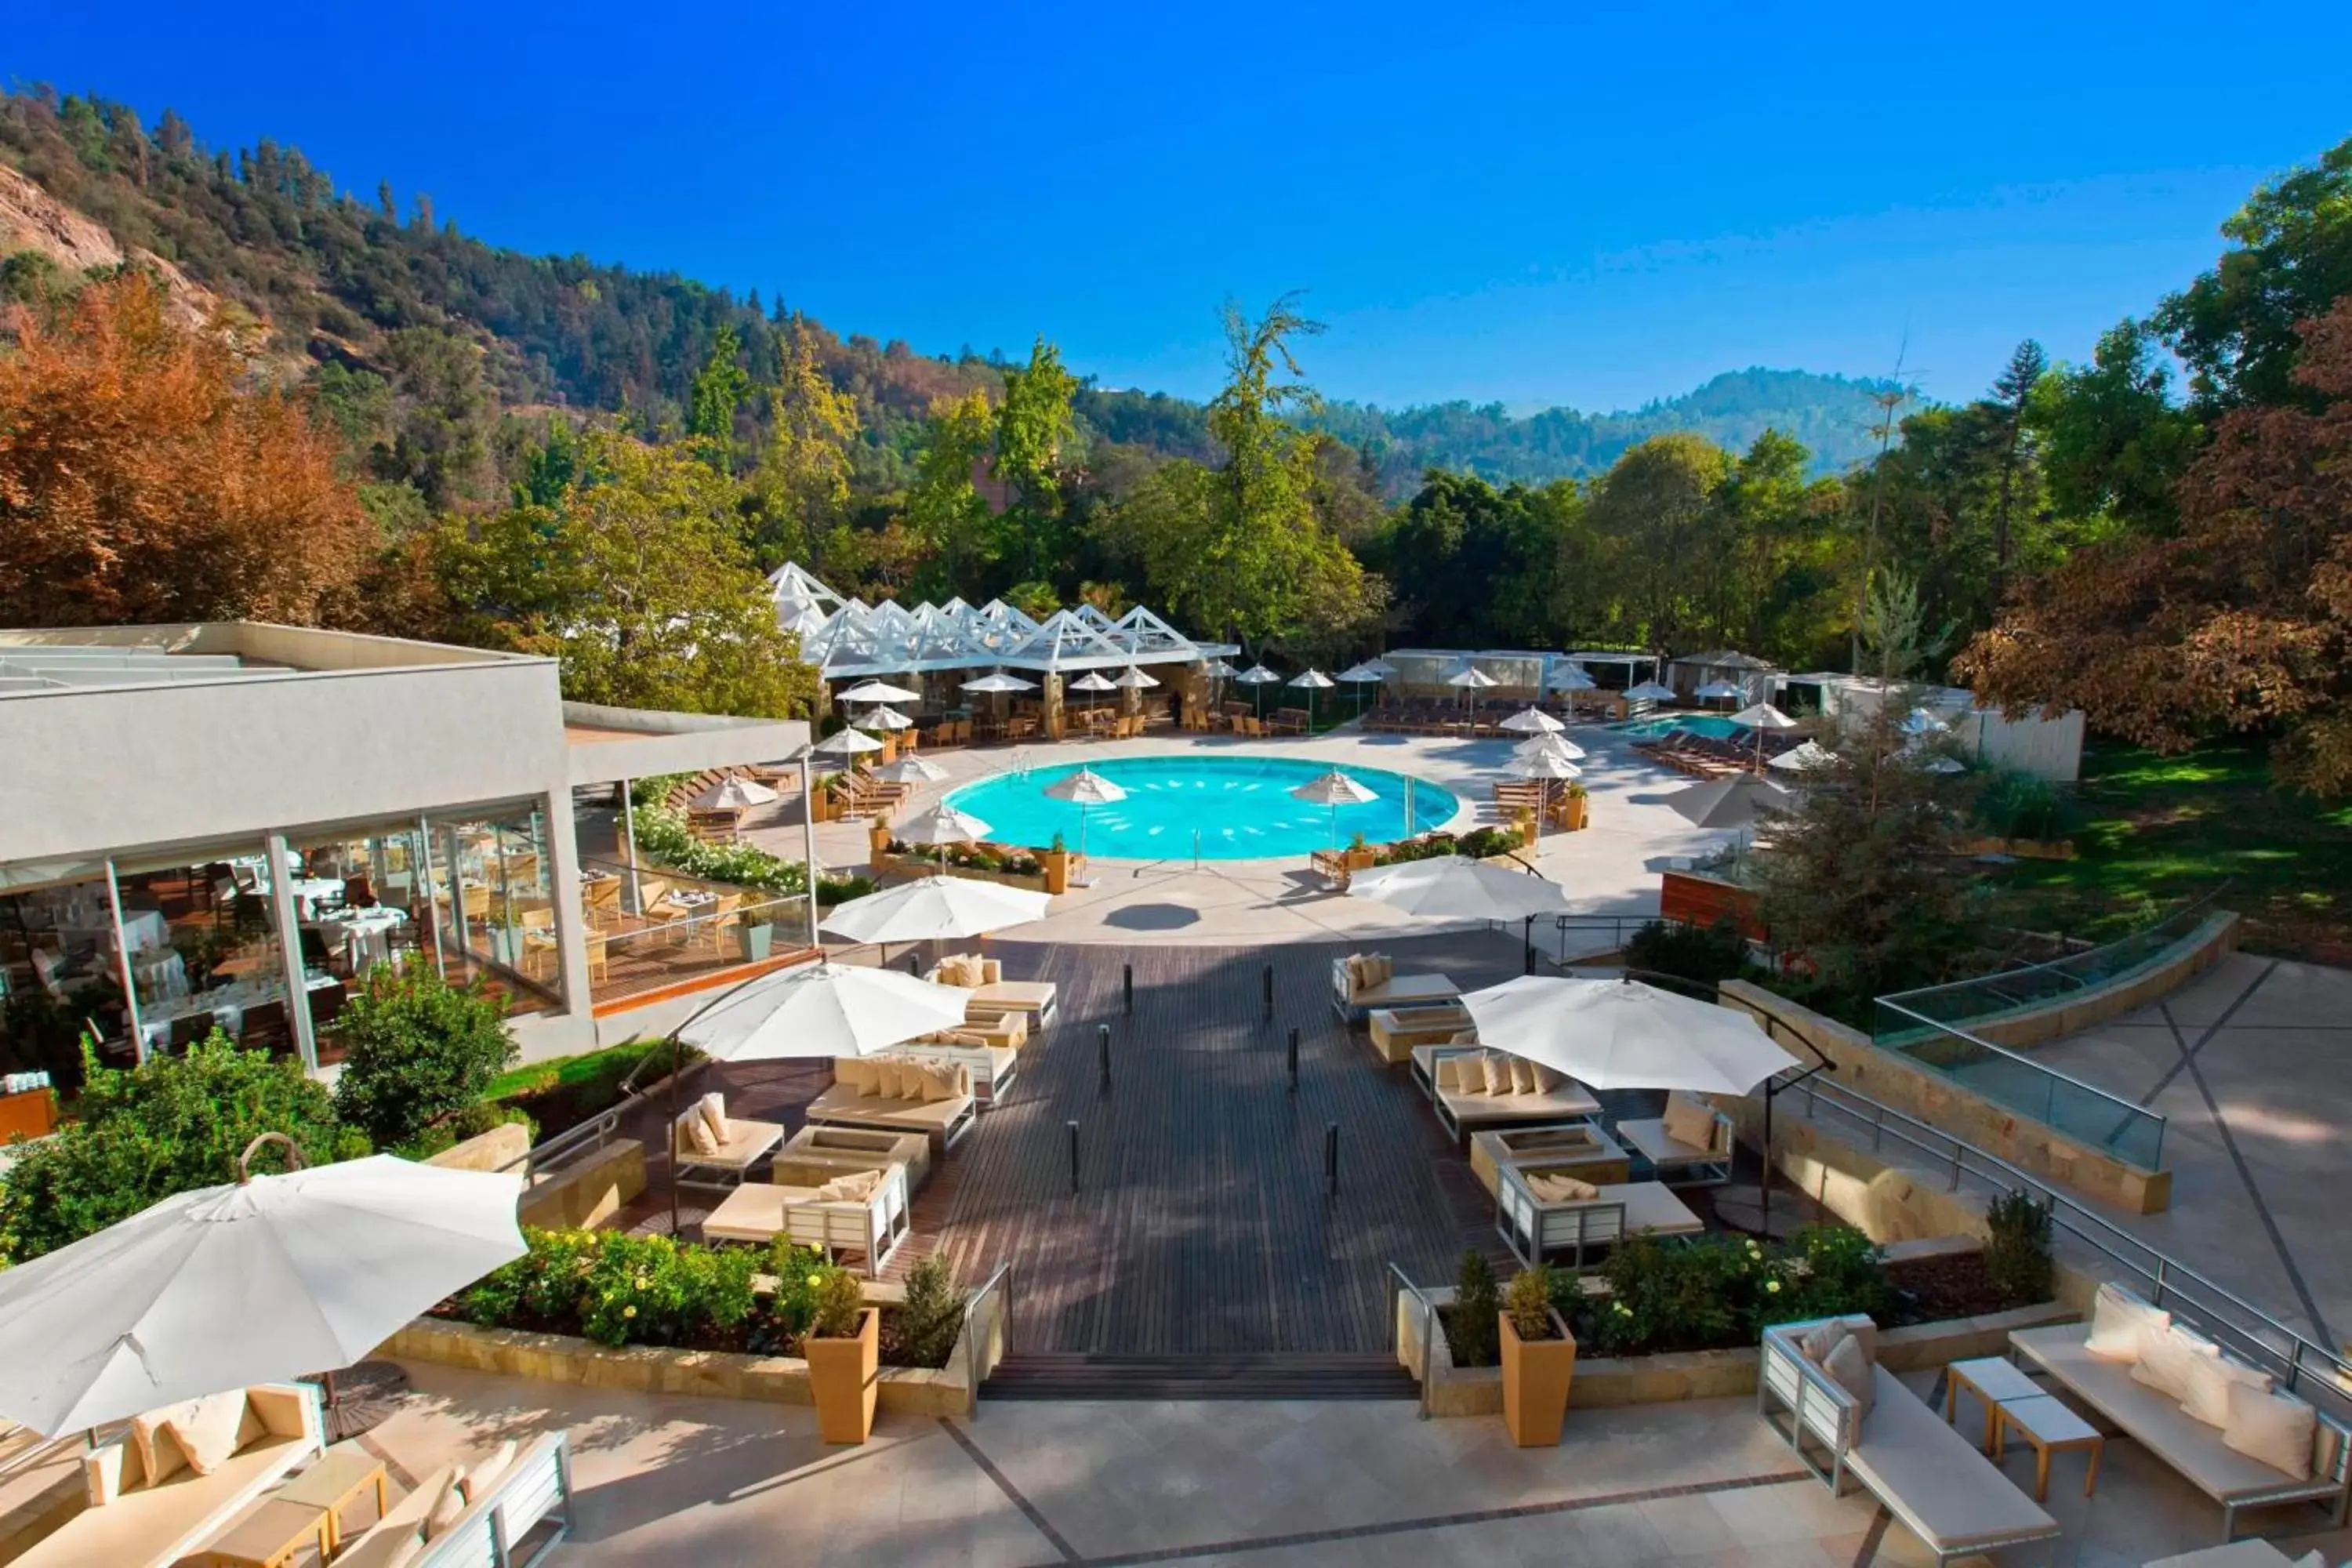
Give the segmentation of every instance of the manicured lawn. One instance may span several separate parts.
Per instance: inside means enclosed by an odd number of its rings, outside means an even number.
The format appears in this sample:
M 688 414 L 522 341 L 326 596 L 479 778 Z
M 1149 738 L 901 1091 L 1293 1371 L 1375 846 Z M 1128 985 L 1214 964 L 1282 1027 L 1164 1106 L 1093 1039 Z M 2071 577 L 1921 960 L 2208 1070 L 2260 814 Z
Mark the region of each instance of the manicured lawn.
M 2273 787 L 2266 751 L 2259 744 L 2221 743 L 2171 758 L 2127 746 L 2097 744 L 2086 749 L 2073 836 L 2080 854 L 2074 861 L 2026 862 L 2009 869 L 2007 884 L 2021 895 L 2020 922 L 2098 941 L 2120 936 L 2200 894 L 2229 882 L 2218 902 L 2248 917 L 2244 945 L 2256 951 L 2352 964 L 2352 803 L 2325 803 Z
M 595 1116 L 620 1100 L 622 1084 L 648 1054 L 664 1048 L 663 1042 L 633 1041 L 593 1052 L 536 1062 L 509 1070 L 492 1081 L 485 1099 L 510 1104 L 529 1112 L 538 1123 L 542 1141 Z M 662 1075 L 658 1065 L 642 1076 L 638 1088 Z

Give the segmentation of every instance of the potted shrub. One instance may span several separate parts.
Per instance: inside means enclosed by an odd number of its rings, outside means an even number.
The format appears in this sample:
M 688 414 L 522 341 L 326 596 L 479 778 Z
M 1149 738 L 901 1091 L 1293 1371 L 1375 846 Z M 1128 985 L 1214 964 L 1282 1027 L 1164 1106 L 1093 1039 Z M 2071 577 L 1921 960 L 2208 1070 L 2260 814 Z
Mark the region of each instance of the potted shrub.
M 1376 862 L 1376 852 L 1370 847 L 1364 835 L 1360 832 L 1353 835 L 1346 852 L 1345 866 L 1349 873 L 1372 868 Z
M 1556 1446 L 1559 1440 L 1577 1350 L 1576 1342 L 1551 1304 L 1551 1277 L 1549 1268 L 1539 1264 L 1515 1276 L 1506 1290 L 1497 1314 L 1505 1422 L 1516 1446 Z
M 869 857 L 871 868 L 877 872 L 887 870 L 891 846 L 890 826 L 887 816 L 877 816 L 869 823 Z
M 835 1444 L 862 1444 L 870 1434 L 878 1395 L 878 1310 L 866 1306 L 858 1278 L 835 1264 L 817 1270 L 813 1318 L 803 1345 L 824 1441 Z
M 736 947 L 740 957 L 746 962 L 762 962 L 772 955 L 774 926 L 772 922 L 745 919 L 735 926 Z
M 1045 890 L 1051 894 L 1060 894 L 1066 891 L 1070 882 L 1072 867 L 1076 858 L 1067 851 L 1065 837 L 1057 832 L 1054 837 L 1051 847 L 1037 855 L 1045 879 Z
M 1570 831 L 1580 830 L 1589 826 L 1589 795 L 1585 786 L 1579 781 L 1568 781 L 1560 808 L 1559 824 L 1563 830 Z

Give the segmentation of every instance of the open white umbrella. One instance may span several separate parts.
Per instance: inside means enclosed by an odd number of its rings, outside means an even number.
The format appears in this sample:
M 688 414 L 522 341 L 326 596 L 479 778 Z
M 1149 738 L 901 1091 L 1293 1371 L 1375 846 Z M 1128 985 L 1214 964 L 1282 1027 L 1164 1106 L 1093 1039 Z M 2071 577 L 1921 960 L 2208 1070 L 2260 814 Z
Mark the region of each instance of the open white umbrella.
M 972 937 L 1044 918 L 1051 903 L 1051 894 L 988 882 L 941 876 L 926 878 L 845 903 L 823 922 L 823 930 L 851 941 L 878 944 Z
M 1130 666 L 1111 682 L 1117 688 L 1124 689 L 1140 689 L 1155 688 L 1162 683 L 1134 666 Z
M 1907 735 L 1919 736 L 1948 731 L 1950 727 L 1947 721 L 1925 707 L 1916 707 L 1898 723 L 1898 728 Z
M 1702 700 L 1739 700 L 1747 695 L 1745 689 L 1738 684 L 1727 681 L 1717 681 L 1703 685 L 1696 689 L 1695 695 Z
M 844 729 L 814 745 L 812 749 L 817 752 L 845 757 L 883 749 L 882 743 L 853 727 Z
M 905 730 L 912 726 L 913 721 L 906 716 L 888 707 L 880 707 L 873 710 L 858 721 L 863 726 L 894 731 Z
M 738 775 L 730 775 L 693 797 L 691 808 L 709 811 L 738 810 L 775 802 L 779 797 L 774 789 Z
M 1108 692 L 1118 689 L 1117 683 L 1097 671 L 1088 671 L 1069 682 L 1069 689 L 1095 692 Z
M 1379 798 L 1376 794 L 1338 769 L 1333 769 L 1289 791 L 1293 798 L 1314 804 L 1324 804 L 1330 808 L 1332 847 L 1337 847 L 1336 813 L 1339 805 L 1367 804 Z
M 1629 688 L 1624 694 L 1629 701 L 1673 701 L 1678 695 L 1672 687 L 1653 680 L 1643 682 Z
M 1036 689 L 1036 683 L 1003 672 L 995 672 L 961 684 L 962 690 L 989 694 L 1007 694 Z
M 1759 765 L 1763 763 L 1762 747 L 1765 731 L 1783 731 L 1797 728 L 1799 723 L 1769 702 L 1754 704 L 1729 716 L 1729 722 L 1755 731 L 1757 738 L 1757 760 Z
M 1788 793 L 1757 774 L 1744 773 L 1706 781 L 1665 797 L 1664 804 L 1698 827 L 1713 829 L 1744 829 L 1753 826 L 1763 811 L 1787 811 L 1793 804 Z
M 719 1061 L 868 1055 L 931 1032 L 961 1025 L 971 991 L 938 984 L 892 970 L 824 962 L 776 971 L 755 978 L 716 1000 L 679 1027 L 675 1037 Z
M 1800 1062 L 1767 1037 L 1752 1015 L 1662 990 L 1629 977 L 1619 980 L 1525 976 L 1462 996 L 1484 1045 L 1551 1068 L 1596 1090 L 1641 1089 L 1739 1095 Z
M 909 753 L 889 763 L 878 766 L 872 770 L 872 777 L 883 782 L 914 784 L 941 783 L 951 776 L 946 768 L 919 754 Z
M 1380 685 L 1385 679 L 1385 672 L 1372 661 L 1364 661 L 1344 670 L 1336 678 L 1338 681 L 1354 686 L 1356 689 L 1358 718 L 1361 717 L 1363 707 L 1363 685 Z
M 1596 689 L 1598 683 L 1582 667 L 1572 663 L 1563 663 L 1553 670 L 1549 683 L 1551 689 L 1559 691 L 1573 691 Z
M 404 1323 L 526 1250 L 514 1214 L 523 1184 L 520 1175 L 459 1171 L 380 1155 L 178 1194 L 103 1231 L 0 1274 L 0 1415 L 48 1436 L 111 1422 L 187 1399 L 345 1366 L 369 1353 Z M 267 1133 L 239 1161 L 241 1172 L 262 1141 L 291 1142 Z
M 1520 778 L 1539 781 L 1542 786 L 1541 801 L 1537 818 L 1537 837 L 1540 839 L 1544 822 L 1549 814 L 1549 789 L 1552 781 L 1569 781 L 1580 778 L 1582 770 L 1559 751 L 1549 748 L 1537 748 L 1521 756 L 1515 756 L 1506 767 L 1506 773 Z
M 1231 679 L 1239 673 L 1227 662 L 1221 658 L 1210 662 L 1204 668 L 1204 673 L 1211 678 L 1219 679 Z
M 919 700 L 921 693 L 877 680 L 869 679 L 836 695 L 837 700 L 846 703 L 889 703 Z
M 1432 920 L 1520 921 L 1568 910 L 1567 894 L 1556 882 L 1460 856 L 1444 856 L 1401 863 L 1360 873 L 1350 879 L 1348 894 L 1381 902 L 1405 913 Z
M 1540 710 L 1529 707 L 1499 721 L 1499 728 L 1513 731 L 1548 734 L 1559 732 L 1568 728 L 1563 722 Z
M 1081 840 L 1079 855 L 1085 857 L 1087 818 L 1092 805 L 1115 804 L 1127 798 L 1127 791 L 1088 768 L 1082 767 L 1047 785 L 1043 793 L 1050 798 L 1081 805 Z
M 1799 745 L 1769 760 L 1766 766 L 1790 773 L 1801 773 L 1833 768 L 1842 764 L 1843 761 L 1836 753 L 1822 747 L 1815 741 L 1808 740 Z
M 992 829 L 990 825 L 943 802 L 892 829 L 892 836 L 907 844 L 936 846 L 940 848 L 940 870 L 945 873 L 945 849 L 950 845 L 977 842 L 985 838 Z M 862 905 L 866 900 L 856 900 L 851 903 Z
M 1260 663 L 1253 666 L 1234 678 L 1236 682 L 1262 689 L 1265 685 L 1280 683 L 1283 678 Z M 1258 717 L 1263 720 L 1263 698 L 1262 691 L 1254 694 Z
M 1447 679 L 1445 684 L 1462 691 L 1475 717 L 1477 692 L 1496 686 L 1500 683 L 1471 665 L 1466 665 L 1462 669 Z
M 1308 693 L 1308 731 L 1312 732 L 1314 725 L 1315 691 L 1332 689 L 1336 684 L 1331 678 L 1311 667 L 1287 682 L 1291 688 L 1307 689 Z
M 1587 752 L 1563 734 L 1539 733 L 1514 744 L 1511 754 L 1514 759 L 1521 759 L 1542 753 L 1552 754 L 1571 762 L 1585 760 Z

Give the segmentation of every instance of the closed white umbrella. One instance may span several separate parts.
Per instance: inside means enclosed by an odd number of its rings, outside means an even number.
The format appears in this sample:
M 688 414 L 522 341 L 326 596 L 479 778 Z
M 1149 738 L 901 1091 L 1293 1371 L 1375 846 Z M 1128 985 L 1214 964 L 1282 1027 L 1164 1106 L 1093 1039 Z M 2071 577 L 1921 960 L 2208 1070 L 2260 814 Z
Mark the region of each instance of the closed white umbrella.
M 1541 753 L 1554 754 L 1571 762 L 1585 760 L 1587 752 L 1563 734 L 1539 733 L 1515 744 L 1511 754 L 1516 760 Z
M 1822 747 L 1815 741 L 1808 740 L 1799 745 L 1769 760 L 1767 766 L 1787 772 L 1801 773 L 1841 766 L 1843 760 L 1836 753 Z
M 1081 842 L 1079 855 L 1084 858 L 1087 818 L 1092 805 L 1115 804 L 1126 798 L 1126 791 L 1090 769 L 1082 767 L 1049 784 L 1043 792 L 1047 797 L 1081 805 Z
M 1366 804 L 1378 799 L 1377 795 L 1339 770 L 1333 769 L 1288 792 L 1293 798 L 1314 804 L 1324 804 L 1330 808 L 1332 847 L 1337 844 L 1336 813 L 1339 805 Z
M 111 1422 L 183 1400 L 345 1366 L 374 1349 L 404 1323 L 526 1250 L 514 1214 L 523 1186 L 520 1175 L 459 1171 L 380 1155 L 179 1194 L 108 1229 L 0 1274 L 0 1415 L 49 1436 Z M 239 1161 L 242 1171 L 262 1141 L 291 1142 L 268 1133 Z
M 1643 682 L 1629 688 L 1624 695 L 1630 701 L 1670 701 L 1675 700 L 1677 694 L 1672 687 L 1653 680 Z
M 845 757 L 881 750 L 882 743 L 855 728 L 845 728 L 812 747 L 814 752 Z
M 1381 902 L 1405 913 L 1426 919 L 1495 921 L 1527 921 L 1540 915 L 1566 912 L 1569 904 L 1564 889 L 1549 879 L 1459 856 L 1444 856 L 1401 863 L 1360 873 L 1350 879 L 1348 894 Z
M 878 766 L 872 771 L 872 777 L 884 782 L 915 784 L 941 783 L 950 776 L 946 768 L 919 754 L 910 753 L 889 763 Z
M 1568 728 L 1563 722 L 1540 710 L 1530 707 L 1510 716 L 1500 721 L 1498 727 L 1507 731 L 1547 734 L 1559 732 Z
M 838 694 L 837 700 L 846 703 L 889 703 L 919 700 L 921 694 L 917 691 L 870 679 Z
M 1768 1079 L 1800 1063 L 1767 1037 L 1751 1015 L 1654 987 L 1640 981 L 1524 976 L 1463 996 L 1483 1045 L 1559 1070 L 1594 1090 L 1643 1089 L 1745 1096 Z
M 694 797 L 690 805 L 695 809 L 712 811 L 746 809 L 751 806 L 773 803 L 779 798 L 777 792 L 762 784 L 738 775 L 730 775 Z
M 1783 731 L 1797 728 L 1798 721 L 1768 702 L 1752 705 L 1730 716 L 1730 722 L 1756 731 L 1757 739 L 1757 760 L 1759 765 L 1763 761 L 1762 751 L 1763 737 L 1766 731 Z

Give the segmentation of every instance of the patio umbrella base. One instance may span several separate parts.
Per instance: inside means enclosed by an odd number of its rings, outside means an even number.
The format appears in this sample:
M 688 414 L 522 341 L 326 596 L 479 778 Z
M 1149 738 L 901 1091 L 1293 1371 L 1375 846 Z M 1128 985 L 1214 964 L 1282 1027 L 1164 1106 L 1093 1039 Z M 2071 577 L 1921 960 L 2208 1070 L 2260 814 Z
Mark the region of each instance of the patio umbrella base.
M 330 1442 L 342 1441 L 373 1429 L 390 1416 L 410 1387 L 410 1376 L 404 1368 L 390 1361 L 370 1360 L 330 1373 L 305 1377 L 302 1381 L 323 1386 L 328 1391 L 323 1411 L 324 1434 Z

